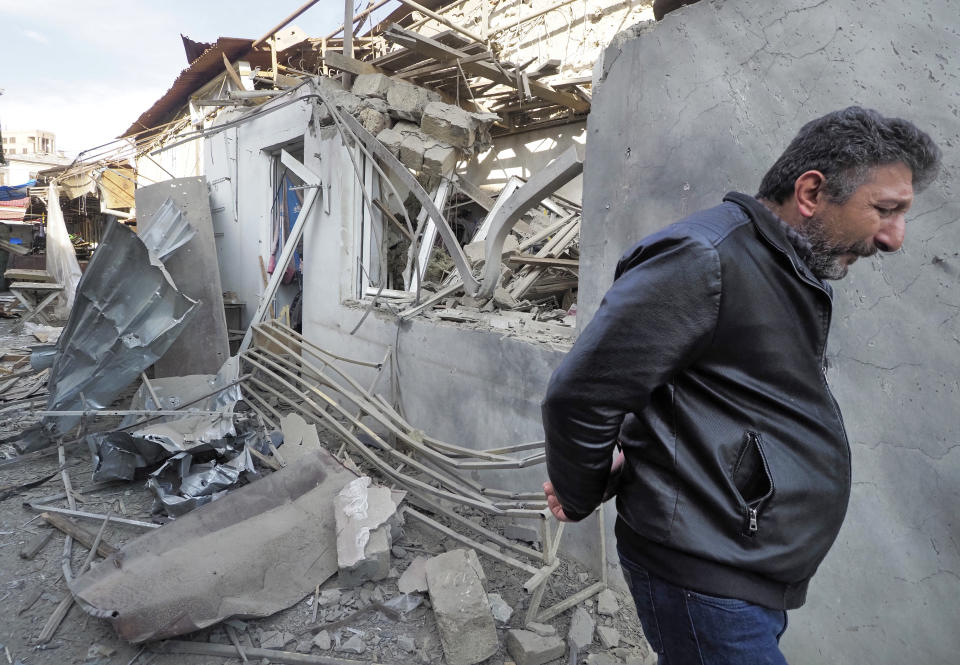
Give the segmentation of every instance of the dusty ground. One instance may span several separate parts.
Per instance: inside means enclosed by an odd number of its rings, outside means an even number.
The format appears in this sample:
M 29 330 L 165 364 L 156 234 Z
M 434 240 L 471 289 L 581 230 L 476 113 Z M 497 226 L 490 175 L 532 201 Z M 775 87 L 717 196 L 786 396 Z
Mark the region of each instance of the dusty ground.
M 37 638 L 57 604 L 69 593 L 61 575 L 65 538 L 58 530 L 31 561 L 20 557 L 23 546 L 50 529 L 25 502 L 39 502 L 64 491 L 55 453 L 16 460 L 10 444 L 0 446 L 0 487 L 24 483 L 55 474 L 49 481 L 0 501 L 0 650 L 0 662 L 25 665 L 108 664 L 200 664 L 240 663 L 241 659 L 153 653 L 150 645 L 131 645 L 119 640 L 107 622 L 89 616 L 74 605 L 48 645 L 37 645 Z M 243 646 L 274 645 L 278 648 L 343 659 L 384 663 L 443 663 L 443 655 L 428 598 L 397 621 L 378 611 L 355 612 L 372 602 L 386 600 L 398 595 L 395 578 L 339 591 L 341 595 L 324 594 L 328 601 L 317 608 L 316 622 L 338 624 L 328 632 L 332 646 L 325 651 L 313 643 L 313 636 L 306 628 L 314 623 L 313 593 L 307 593 L 295 606 L 265 619 L 231 622 Z M 142 481 L 92 489 L 90 453 L 80 444 L 66 450 L 66 467 L 78 496 L 78 509 L 100 514 L 108 512 L 150 522 L 152 499 Z M 596 641 L 579 659 L 593 663 L 649 662 L 649 652 L 637 623 L 631 601 L 620 596 L 621 612 L 614 618 L 597 616 L 595 599 L 583 603 L 601 624 L 615 625 L 622 637 L 620 647 L 606 653 Z M 499 593 L 514 610 L 508 623 L 498 628 L 502 649 L 486 662 L 495 665 L 511 660 L 504 647 L 507 629 L 521 627 L 529 596 L 521 589 L 527 575 L 482 554 L 480 558 L 488 580 L 487 593 Z M 415 556 L 437 554 L 462 545 L 420 525 L 407 523 L 394 549 L 393 566 L 400 574 Z M 573 563 L 560 566 L 541 605 L 547 607 L 594 581 Z M 10 437 L 36 421 L 30 410 L 16 407 L 0 412 L 0 438 Z M 20 348 L 37 343 L 35 339 L 15 332 L 13 321 L 0 320 L 0 350 Z M 118 548 L 142 533 L 142 528 L 110 524 L 103 539 Z M 185 636 L 185 640 L 231 644 L 223 624 Z M 358 634 L 363 642 L 363 653 L 338 651 L 337 647 Z M 72 570 L 77 571 L 88 554 L 85 546 L 73 544 Z M 549 622 L 565 637 L 572 610 Z M 338 589 L 338 581 L 334 575 L 321 589 Z M 82 525 L 95 533 L 98 523 L 85 520 Z M 47 499 L 51 505 L 66 506 L 64 499 Z M 406 651 L 407 638 L 413 638 L 414 651 Z M 568 663 L 566 656 L 553 662 Z M 118 400 L 119 409 L 127 404 Z

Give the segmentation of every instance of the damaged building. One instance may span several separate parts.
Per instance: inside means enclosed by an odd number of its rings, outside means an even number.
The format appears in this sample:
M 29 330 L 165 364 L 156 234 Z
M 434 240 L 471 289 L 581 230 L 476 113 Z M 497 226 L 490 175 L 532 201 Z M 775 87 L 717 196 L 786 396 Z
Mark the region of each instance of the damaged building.
M 43 497 L 27 483 L 9 485 L 51 528 L 68 532 L 62 573 L 68 590 L 44 620 L 38 643 L 48 644 L 73 604 L 112 625 L 123 640 L 160 654 L 300 662 L 407 658 L 461 665 L 502 658 L 519 664 L 656 662 L 627 601 L 611 533 L 616 512 L 609 504 L 579 525 L 561 525 L 549 516 L 540 487 L 545 475 L 540 405 L 550 375 L 598 307 L 624 249 L 669 222 L 716 203 L 728 189 L 749 190 L 799 123 L 852 102 L 880 108 L 941 131 L 945 145 L 957 139 L 955 108 L 941 102 L 957 75 L 946 56 L 958 47 L 948 2 L 931 0 L 918 8 L 874 6 L 867 12 L 851 0 L 597 2 L 462 0 L 386 0 L 344 17 L 344 27 L 326 36 L 307 35 L 294 24 L 309 2 L 257 40 L 223 37 L 205 44 L 183 37 L 187 65 L 168 90 L 125 131 L 118 145 L 47 176 L 59 186 L 99 187 L 98 247 L 85 271 L 58 341 L 0 356 L 0 414 L 33 408 L 41 420 L 19 437 L 7 464 L 45 458 L 66 492 Z M 946 617 L 955 612 L 957 550 L 950 511 L 957 493 L 956 342 L 956 206 L 949 194 L 956 160 L 949 156 L 909 231 L 920 239 L 891 264 L 875 259 L 840 288 L 826 371 L 847 417 L 855 468 L 850 518 L 782 646 L 791 662 L 817 662 L 825 652 L 844 662 L 949 662 L 959 645 Z M 92 466 L 92 490 L 137 484 L 149 491 L 152 517 L 91 509 L 71 487 L 67 463 L 74 443 Z M 429 607 L 435 641 L 416 641 L 394 628 L 421 620 Z M 116 523 L 142 534 L 114 548 L 103 535 Z M 252 625 L 285 610 L 299 632 Z M 386 637 L 353 627 L 369 613 L 391 627 Z M 71 538 L 90 550 L 83 565 L 70 567 Z

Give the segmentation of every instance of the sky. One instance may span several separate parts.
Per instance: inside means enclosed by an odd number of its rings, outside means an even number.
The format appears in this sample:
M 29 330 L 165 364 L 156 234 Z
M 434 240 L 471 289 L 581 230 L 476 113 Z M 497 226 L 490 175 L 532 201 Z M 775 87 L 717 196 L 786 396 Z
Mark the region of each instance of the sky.
M 0 0 L 0 24 L 3 28 L 0 57 L 4 66 L 0 75 L 0 120 L 3 130 L 46 130 L 56 133 L 57 147 L 71 155 L 107 142 L 127 129 L 135 120 L 169 89 L 177 75 L 187 66 L 180 33 L 196 41 L 213 42 L 220 36 L 257 39 L 303 4 L 305 0 L 281 0 L 269 3 L 241 0 Z M 324 37 L 343 25 L 344 0 L 321 0 L 293 22 L 312 37 Z M 367 5 L 366 0 L 355 0 L 358 11 Z M 392 2 L 376 14 L 394 6 Z

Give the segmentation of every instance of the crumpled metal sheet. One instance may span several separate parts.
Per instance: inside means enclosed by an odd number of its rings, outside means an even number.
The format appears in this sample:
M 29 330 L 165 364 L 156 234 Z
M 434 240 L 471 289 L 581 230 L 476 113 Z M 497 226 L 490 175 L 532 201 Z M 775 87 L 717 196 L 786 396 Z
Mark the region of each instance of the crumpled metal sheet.
M 190 453 L 181 453 L 172 457 L 162 466 L 153 473 L 147 483 L 147 487 L 154 494 L 156 501 L 155 512 L 161 511 L 173 517 L 179 517 L 196 508 L 224 496 L 227 489 L 238 482 L 244 473 L 256 474 L 250 452 L 245 447 L 231 459 L 222 463 L 211 461 L 193 464 Z M 174 466 L 179 466 L 179 480 L 175 474 L 167 473 Z
M 120 637 L 132 643 L 171 637 L 203 628 L 231 617 L 263 617 L 292 606 L 337 571 L 336 538 L 333 499 L 356 475 L 345 468 L 325 449 L 303 455 L 299 464 L 288 466 L 237 490 L 129 543 L 103 563 L 75 580 L 71 587 L 82 608 L 97 616 L 108 616 Z
M 113 223 L 108 225 L 102 241 L 77 287 L 76 298 L 67 324 L 57 343 L 57 355 L 50 372 L 48 410 L 104 409 L 145 369 L 154 363 L 171 345 L 195 311 L 198 303 L 182 294 L 174 284 L 160 262 L 152 256 L 138 236 L 123 224 Z M 79 423 L 80 416 L 70 417 L 45 417 L 42 422 L 51 439 L 67 432 Z M 36 440 L 29 443 L 34 447 L 17 446 L 22 453 L 44 446 Z
M 32 368 L 38 371 L 49 368 L 53 365 L 57 352 L 56 344 L 42 344 L 32 346 L 29 363 Z
M 147 228 L 139 235 L 147 247 L 158 259 L 163 260 L 177 249 L 191 240 L 197 233 L 197 229 L 190 225 L 186 218 L 171 198 L 167 198 L 152 217 L 148 225 L 141 225 Z

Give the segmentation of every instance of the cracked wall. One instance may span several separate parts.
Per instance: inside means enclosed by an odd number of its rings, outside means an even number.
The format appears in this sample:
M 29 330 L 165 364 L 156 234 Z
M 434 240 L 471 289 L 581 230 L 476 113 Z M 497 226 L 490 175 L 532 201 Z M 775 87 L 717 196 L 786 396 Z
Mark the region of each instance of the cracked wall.
M 905 248 L 893 255 L 859 261 L 837 287 L 827 375 L 844 412 L 852 450 L 854 485 L 848 517 L 834 547 L 811 584 L 808 604 L 792 614 L 782 646 L 790 662 L 955 663 L 960 641 L 956 620 L 960 583 L 960 539 L 955 514 L 960 497 L 960 278 L 960 206 L 955 195 L 960 121 L 959 34 L 955 2 L 930 0 L 907 3 L 799 0 L 770 3 L 757 0 L 705 1 L 670 14 L 659 25 L 641 25 L 616 38 L 595 70 L 594 102 L 588 125 L 581 260 L 592 268 L 580 277 L 580 326 L 589 319 L 610 283 L 619 254 L 643 236 L 698 209 L 716 205 L 728 189 L 754 193 L 762 175 L 806 120 L 855 102 L 910 119 L 932 134 L 944 150 L 944 168 L 937 182 L 917 200 L 909 217 Z

